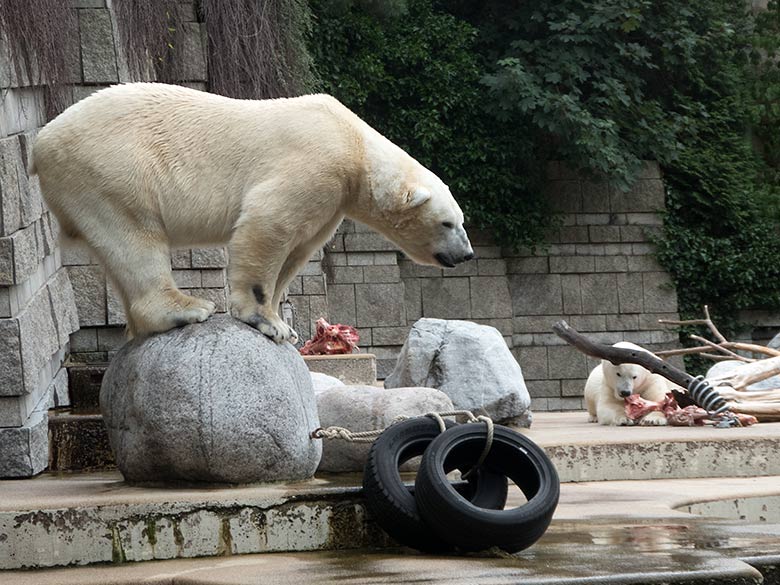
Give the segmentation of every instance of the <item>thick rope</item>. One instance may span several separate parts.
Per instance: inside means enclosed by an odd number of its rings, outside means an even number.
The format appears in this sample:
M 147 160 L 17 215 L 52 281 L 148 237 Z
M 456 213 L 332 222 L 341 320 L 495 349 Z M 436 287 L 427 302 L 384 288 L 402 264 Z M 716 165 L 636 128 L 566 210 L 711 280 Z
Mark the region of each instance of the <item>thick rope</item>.
M 467 479 L 474 472 L 481 467 L 490 451 L 492 447 L 494 435 L 494 425 L 492 419 L 486 416 L 480 416 L 476 418 L 487 425 L 487 436 L 485 446 L 476 464 L 472 467 L 466 473 L 462 474 L 462 479 Z
M 436 420 L 442 433 L 446 431 L 446 425 L 443 417 L 450 416 L 465 416 L 468 423 L 484 422 L 487 426 L 487 434 L 485 446 L 476 464 L 461 477 L 466 479 L 483 464 L 492 447 L 494 435 L 494 424 L 491 418 L 483 415 L 476 416 L 469 410 L 454 410 L 442 412 L 431 412 L 424 415 Z M 342 427 L 332 426 L 327 428 L 317 428 L 309 435 L 315 439 L 339 439 L 355 443 L 372 443 L 385 429 L 358 432 L 354 432 Z M 395 418 L 387 428 L 392 425 L 412 417 L 402 415 Z

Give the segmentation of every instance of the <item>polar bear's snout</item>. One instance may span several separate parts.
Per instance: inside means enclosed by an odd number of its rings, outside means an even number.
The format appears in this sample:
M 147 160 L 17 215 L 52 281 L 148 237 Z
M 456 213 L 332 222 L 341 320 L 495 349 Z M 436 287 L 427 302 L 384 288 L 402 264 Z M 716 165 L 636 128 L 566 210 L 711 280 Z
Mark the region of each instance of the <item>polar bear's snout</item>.
M 618 400 L 631 396 L 636 390 L 637 375 L 635 371 L 635 367 L 623 365 L 621 365 L 615 368 L 615 391 L 616 397 Z
M 440 246 L 442 250 L 435 253 L 434 257 L 442 266 L 451 268 L 458 264 L 465 262 L 474 258 L 474 252 L 464 228 L 460 225 L 456 226 L 450 223 L 445 222 L 442 227 L 446 230 L 444 240 Z

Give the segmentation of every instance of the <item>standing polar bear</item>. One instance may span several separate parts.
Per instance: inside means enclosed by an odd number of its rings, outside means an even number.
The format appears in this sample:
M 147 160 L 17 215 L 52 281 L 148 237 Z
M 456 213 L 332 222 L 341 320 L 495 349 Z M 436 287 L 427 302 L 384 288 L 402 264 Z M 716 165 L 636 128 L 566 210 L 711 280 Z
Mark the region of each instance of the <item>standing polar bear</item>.
M 633 394 L 639 394 L 642 398 L 656 402 L 662 402 L 670 388 L 669 382 L 662 376 L 653 373 L 639 365 L 630 363 L 615 365 L 607 360 L 603 361 L 592 370 L 587 380 L 584 393 L 590 422 L 597 422 L 602 425 L 632 425 L 633 421 L 626 416 L 624 399 Z M 666 425 L 667 421 L 663 413 L 655 410 L 643 417 L 641 425 Z M 644 348 L 628 342 L 618 342 L 613 347 L 638 350 L 649 353 Z
M 231 312 L 278 343 L 297 341 L 297 334 L 278 317 L 277 308 L 285 288 L 313 253 L 330 239 L 345 216 L 356 219 L 386 236 L 417 263 L 450 267 L 474 257 L 463 223 L 463 214 L 444 182 L 331 96 L 317 95 L 271 100 L 237 100 L 176 86 L 135 82 L 102 90 L 70 107 L 41 130 L 34 147 L 30 172 L 38 174 L 45 201 L 58 219 L 64 235 L 85 241 L 106 269 L 124 304 L 130 335 L 142 335 L 205 320 L 216 310 L 213 302 L 184 295 L 173 283 L 169 257 L 171 248 L 228 244 Z

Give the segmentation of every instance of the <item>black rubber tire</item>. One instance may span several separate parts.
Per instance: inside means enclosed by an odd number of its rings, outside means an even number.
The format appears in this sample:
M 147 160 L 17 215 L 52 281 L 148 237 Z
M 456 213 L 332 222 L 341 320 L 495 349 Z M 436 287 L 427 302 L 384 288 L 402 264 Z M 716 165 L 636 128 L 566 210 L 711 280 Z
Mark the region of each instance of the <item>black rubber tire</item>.
M 384 431 L 373 444 L 365 467 L 363 485 L 367 508 L 379 525 L 397 542 L 424 552 L 439 553 L 451 551 L 454 547 L 438 536 L 421 519 L 414 494 L 414 487 L 405 485 L 400 477 L 399 466 L 416 456 L 422 455 L 425 449 L 441 432 L 437 422 L 429 417 L 418 417 L 394 424 Z M 452 488 L 455 493 L 462 491 L 465 497 L 477 506 L 494 509 L 502 509 L 506 503 L 508 484 L 506 476 L 481 471 L 467 482 L 461 482 Z M 460 426 L 451 421 L 445 421 L 449 429 Z
M 463 551 L 477 551 L 497 547 L 509 552 L 516 552 L 531 546 L 546 532 L 559 500 L 560 484 L 556 469 L 544 451 L 528 438 L 508 428 L 496 425 L 492 447 L 483 465 L 484 469 L 510 477 L 526 496 L 527 502 L 519 507 L 507 510 L 489 510 L 475 506 L 456 492 L 445 478 L 445 469 L 454 466 L 465 469 L 477 461 L 485 445 L 487 432 L 484 424 L 463 424 L 449 429 L 437 437 L 426 449 L 417 475 L 415 496 L 420 514 L 430 528 L 438 537 Z

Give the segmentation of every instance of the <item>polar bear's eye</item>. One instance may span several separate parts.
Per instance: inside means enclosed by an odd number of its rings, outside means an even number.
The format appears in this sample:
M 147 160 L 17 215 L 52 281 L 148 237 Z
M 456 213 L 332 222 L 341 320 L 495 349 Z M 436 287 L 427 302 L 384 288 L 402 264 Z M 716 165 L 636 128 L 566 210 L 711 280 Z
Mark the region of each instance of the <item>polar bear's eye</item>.
M 621 373 L 620 372 L 616 372 L 616 375 L 619 377 L 621 377 Z
M 635 379 L 638 377 L 635 375 L 631 378 Z
M 450 222 L 444 222 L 443 221 L 442 226 L 448 229 L 452 229 L 454 228 L 454 224 Z

